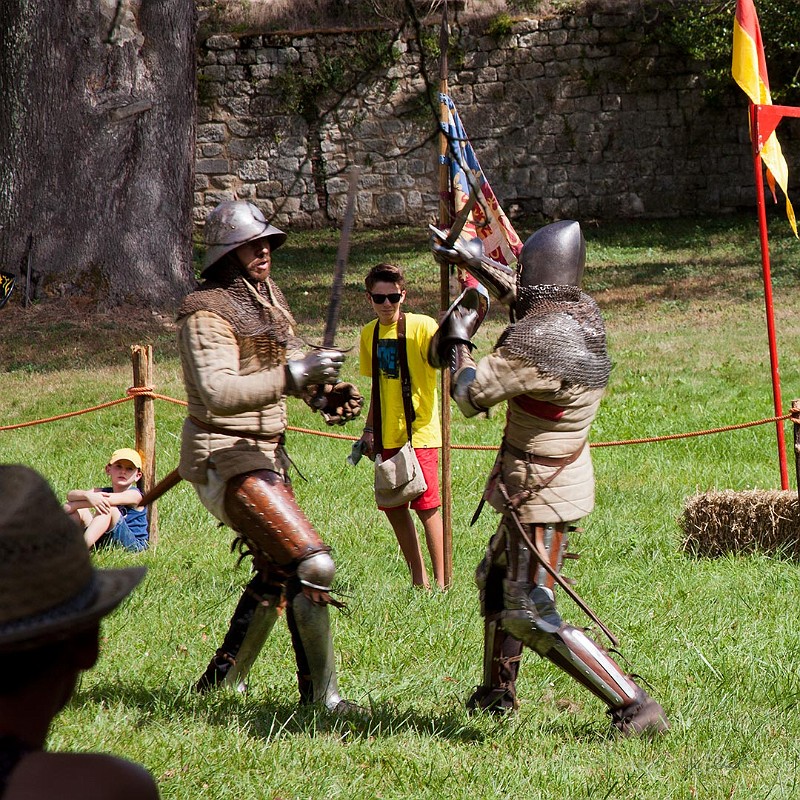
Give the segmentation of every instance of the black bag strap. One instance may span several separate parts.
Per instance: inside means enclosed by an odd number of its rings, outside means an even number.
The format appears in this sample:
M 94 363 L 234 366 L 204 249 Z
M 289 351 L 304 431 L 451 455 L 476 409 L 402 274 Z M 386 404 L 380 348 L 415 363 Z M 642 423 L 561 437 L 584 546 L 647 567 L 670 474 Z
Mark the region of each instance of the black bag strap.
M 398 357 L 404 412 L 408 441 L 412 441 L 412 423 L 416 417 L 412 402 L 412 392 L 410 372 L 408 364 L 405 314 L 401 312 L 397 324 Z M 372 393 L 374 450 L 377 454 L 383 449 L 380 395 L 380 373 L 377 354 L 379 337 L 380 320 L 376 320 L 373 338 L 372 357 Z

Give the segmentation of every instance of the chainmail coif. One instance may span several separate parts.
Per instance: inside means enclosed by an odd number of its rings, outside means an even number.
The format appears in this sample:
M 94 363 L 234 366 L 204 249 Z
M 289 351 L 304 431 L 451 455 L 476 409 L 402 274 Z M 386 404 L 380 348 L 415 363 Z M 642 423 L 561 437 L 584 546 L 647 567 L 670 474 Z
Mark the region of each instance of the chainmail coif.
M 544 377 L 559 379 L 566 386 L 583 386 L 594 389 L 607 387 L 611 366 L 607 351 L 604 324 L 596 302 L 578 287 L 561 285 L 518 286 L 515 308 L 519 321 L 505 329 L 496 346 L 504 346 L 510 353 L 529 365 L 536 367 Z
M 220 261 L 216 268 L 201 286 L 185 298 L 178 312 L 177 320 L 201 310 L 209 311 L 227 320 L 238 338 L 254 339 L 259 352 L 270 355 L 268 360 L 272 363 L 285 363 L 285 350 L 299 348 L 303 342 L 294 334 L 295 323 L 283 294 L 269 277 L 266 282 L 250 283 L 267 302 L 266 306 L 262 305 L 252 296 L 239 266 L 233 258 L 227 257 Z

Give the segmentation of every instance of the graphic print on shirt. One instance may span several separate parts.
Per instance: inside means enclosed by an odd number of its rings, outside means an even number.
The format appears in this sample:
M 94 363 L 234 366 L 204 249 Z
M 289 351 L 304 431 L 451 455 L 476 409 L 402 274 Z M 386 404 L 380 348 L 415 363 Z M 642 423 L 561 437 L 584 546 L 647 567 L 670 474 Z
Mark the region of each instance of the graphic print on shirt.
M 394 379 L 399 379 L 398 339 L 380 339 L 378 342 L 377 357 L 379 368 L 381 373 L 385 378 Z

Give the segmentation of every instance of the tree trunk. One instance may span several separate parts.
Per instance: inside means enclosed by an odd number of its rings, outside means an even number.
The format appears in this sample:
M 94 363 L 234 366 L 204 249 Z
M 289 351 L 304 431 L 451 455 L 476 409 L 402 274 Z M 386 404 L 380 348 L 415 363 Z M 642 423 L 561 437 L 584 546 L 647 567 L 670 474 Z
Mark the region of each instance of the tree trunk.
M 0 268 L 18 275 L 17 285 L 24 294 L 29 270 L 31 291 L 41 297 L 80 294 L 109 306 L 130 302 L 155 309 L 170 307 L 192 285 L 191 249 L 195 107 L 195 10 L 193 0 L 73 0 L 66 4 L 31 0 L 2 0 L 0 7 L 0 189 Z

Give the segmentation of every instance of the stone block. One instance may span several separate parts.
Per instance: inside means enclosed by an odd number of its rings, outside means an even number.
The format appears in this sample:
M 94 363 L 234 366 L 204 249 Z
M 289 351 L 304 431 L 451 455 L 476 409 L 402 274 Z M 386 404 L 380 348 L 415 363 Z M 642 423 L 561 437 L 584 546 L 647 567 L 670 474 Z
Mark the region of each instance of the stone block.
M 201 143 L 212 142 L 220 142 L 225 140 L 226 136 L 226 126 L 222 124 L 197 124 L 196 135 L 197 141 Z
M 392 217 L 396 215 L 400 215 L 405 213 L 405 201 L 403 195 L 397 192 L 389 192 L 379 195 L 376 199 L 376 206 L 379 213 L 388 222 L 393 222 Z
M 257 156 L 259 148 L 257 140 L 251 139 L 232 138 L 228 144 L 228 153 L 231 158 L 239 161 L 246 160 L 251 160 Z
M 198 78 L 202 81 L 224 81 L 226 73 L 225 67 L 217 64 L 203 67 L 198 70 Z
M 230 166 L 229 161 L 223 158 L 209 159 L 205 159 L 201 158 L 196 161 L 195 168 L 196 173 L 205 174 L 225 174 L 229 172 Z
M 211 36 L 205 40 L 204 47 L 209 50 L 226 51 L 238 48 L 238 42 L 236 38 L 232 36 L 219 34 Z
M 266 180 L 270 174 L 270 167 L 268 161 L 257 159 L 252 159 L 239 162 L 237 173 L 238 177 L 243 180 L 258 181 Z
M 238 183 L 234 177 L 230 175 L 223 175 L 219 176 L 213 176 L 210 181 L 212 189 L 223 190 L 234 188 Z

